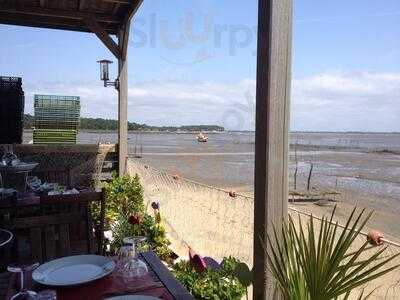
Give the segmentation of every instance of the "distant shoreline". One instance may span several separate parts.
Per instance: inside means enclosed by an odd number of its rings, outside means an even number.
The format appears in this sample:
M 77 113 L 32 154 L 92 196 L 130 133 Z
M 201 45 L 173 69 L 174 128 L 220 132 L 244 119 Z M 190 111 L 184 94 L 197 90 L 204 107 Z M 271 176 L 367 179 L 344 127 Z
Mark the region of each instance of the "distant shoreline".
M 289 134 L 303 134 L 301 133 L 308 134 L 391 134 L 400 135 L 400 132 L 370 132 L 348 131 L 290 131 Z M 180 134 L 189 134 L 198 133 L 198 130 L 188 131 L 171 131 L 165 130 L 161 131 L 153 130 L 128 130 L 129 133 L 153 133 L 160 134 L 164 133 L 169 134 L 173 133 Z M 244 131 L 232 130 L 226 130 L 222 131 L 203 131 L 201 132 L 209 134 L 232 133 L 255 133 L 255 131 L 243 130 Z M 80 129 L 79 132 L 92 133 L 117 133 L 117 130 L 93 129 Z M 26 129 L 25 127 L 24 132 L 33 132 L 33 129 Z
M 160 131 L 152 130 L 154 131 L 148 130 L 128 130 L 128 133 L 135 133 L 156 134 L 196 134 L 200 132 L 198 130 L 192 131 Z M 105 134 L 118 133 L 118 131 L 116 130 L 112 130 L 92 129 L 80 129 L 79 132 L 84 133 L 95 133 L 100 134 L 104 133 Z M 208 134 L 218 134 L 225 133 L 228 131 L 202 131 L 203 133 Z M 24 129 L 24 132 L 28 133 L 32 133 L 34 129 Z

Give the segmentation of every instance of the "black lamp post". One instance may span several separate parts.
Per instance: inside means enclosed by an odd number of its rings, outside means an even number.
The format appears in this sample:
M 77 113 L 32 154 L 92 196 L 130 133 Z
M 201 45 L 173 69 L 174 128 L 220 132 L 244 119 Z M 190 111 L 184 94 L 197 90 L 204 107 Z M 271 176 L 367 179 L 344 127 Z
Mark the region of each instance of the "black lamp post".
M 103 59 L 104 60 L 99 60 L 98 62 L 100 66 L 100 78 L 104 83 L 104 87 L 113 86 L 117 89 L 119 88 L 119 82 L 117 78 L 115 81 L 109 81 L 109 65 L 113 63 L 113 62 L 109 60 Z

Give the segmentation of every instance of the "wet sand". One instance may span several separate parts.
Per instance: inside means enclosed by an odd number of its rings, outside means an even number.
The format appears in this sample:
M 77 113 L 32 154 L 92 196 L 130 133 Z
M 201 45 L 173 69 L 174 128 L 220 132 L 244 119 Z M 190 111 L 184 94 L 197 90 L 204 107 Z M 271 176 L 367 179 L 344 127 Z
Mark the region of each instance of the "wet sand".
M 388 236 L 397 240 L 400 235 L 400 222 L 398 218 L 400 212 L 400 134 L 394 133 L 292 133 L 289 171 L 290 181 L 290 188 L 294 190 L 293 177 L 295 166 L 295 151 L 298 158 L 298 190 L 304 190 L 311 162 L 314 164 L 312 187 L 322 189 L 338 189 L 342 194 L 338 199 L 338 215 L 344 218 L 354 205 L 375 210 L 375 215 L 371 222 L 371 227 L 382 230 Z M 195 139 L 196 134 L 152 133 L 129 133 L 129 151 L 133 156 L 136 148 L 143 148 L 142 162 L 161 170 L 213 186 L 244 193 L 251 196 L 253 191 L 254 155 L 254 132 L 228 132 L 217 134 L 209 134 L 209 142 L 199 144 Z M 114 132 L 79 132 L 78 143 L 115 143 L 118 135 Z M 295 205 L 319 215 L 328 212 L 331 208 L 317 206 L 313 204 L 297 204 Z M 31 132 L 25 132 L 24 142 L 31 140 Z
M 311 183 L 312 188 L 320 190 L 334 189 L 342 194 L 335 198 L 337 206 L 337 217 L 343 222 L 354 206 L 374 210 L 374 215 L 369 224 L 370 228 L 378 229 L 384 232 L 389 239 L 400 242 L 400 222 L 398 218 L 400 214 L 400 185 L 398 181 L 400 169 L 400 156 L 396 154 L 324 150 L 315 151 L 298 151 L 298 169 L 297 190 L 302 191 L 306 190 L 306 182 L 311 162 L 315 165 Z M 253 169 L 245 167 L 254 161 L 254 155 L 250 153 L 223 154 L 201 153 L 183 153 L 177 154 L 169 153 L 165 155 L 159 154 L 145 154 L 142 160 L 146 163 L 173 174 L 177 174 L 199 182 L 242 193 L 248 196 L 253 196 Z M 295 206 L 319 216 L 331 212 L 332 207 L 323 207 L 310 203 L 297 203 Z M 292 151 L 289 174 L 290 178 L 290 189 L 294 190 L 293 177 L 295 166 L 294 151 Z
M 315 165 L 315 170 L 312 177 L 312 188 L 319 190 L 332 189 L 342 193 L 331 200 L 337 201 L 329 207 L 317 205 L 313 203 L 301 203 L 291 204 L 292 207 L 312 213 L 318 216 L 326 215 L 332 212 L 334 205 L 338 206 L 335 214 L 342 224 L 355 206 L 375 211 L 367 227 L 377 229 L 385 233 L 386 238 L 400 243 L 400 186 L 399 182 L 400 156 L 396 154 L 340 151 L 303 151 L 298 153 L 299 176 L 298 177 L 297 190 L 302 191 L 306 190 L 309 167 L 311 160 Z M 230 189 L 234 189 L 249 196 L 253 196 L 253 185 L 241 185 L 234 187 L 226 187 Z M 290 189 L 294 191 L 294 155 L 292 152 L 290 170 Z

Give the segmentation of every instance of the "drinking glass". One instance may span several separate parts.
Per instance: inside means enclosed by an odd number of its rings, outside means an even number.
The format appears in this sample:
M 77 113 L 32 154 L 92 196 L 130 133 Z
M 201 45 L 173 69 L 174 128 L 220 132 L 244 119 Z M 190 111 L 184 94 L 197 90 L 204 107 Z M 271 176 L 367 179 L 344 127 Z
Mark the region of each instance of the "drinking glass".
M 55 290 L 44 290 L 40 292 L 39 292 L 36 297 L 35 299 L 38 300 L 57 300 L 57 294 Z
M 120 248 L 119 255 L 119 259 L 122 275 L 125 280 L 129 280 L 133 278 L 141 277 L 145 276 L 148 272 L 147 265 L 143 261 L 138 258 L 137 246 L 146 239 L 142 237 L 138 237 L 136 238 L 126 238 L 123 240 L 125 245 Z
M 19 273 L 20 275 L 20 291 L 11 298 L 10 300 L 19 299 L 24 299 L 28 300 L 32 299 L 36 299 L 36 297 L 37 293 L 28 289 L 26 285 L 26 276 L 28 272 L 31 272 L 39 266 L 39 262 L 34 264 L 28 265 L 12 265 L 8 266 L 7 270 L 10 272 L 15 273 Z
M 138 253 L 142 252 L 140 251 L 143 247 L 142 246 L 145 241 L 146 243 L 147 238 L 144 236 L 136 236 L 134 237 L 126 237 L 123 239 L 123 243 L 125 246 L 129 246 L 131 245 L 135 247 L 135 251 Z

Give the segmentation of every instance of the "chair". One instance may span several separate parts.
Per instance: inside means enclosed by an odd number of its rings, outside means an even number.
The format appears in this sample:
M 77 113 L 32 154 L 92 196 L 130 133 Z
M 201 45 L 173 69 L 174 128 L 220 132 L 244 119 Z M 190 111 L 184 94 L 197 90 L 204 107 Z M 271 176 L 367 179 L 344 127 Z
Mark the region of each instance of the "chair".
M 72 255 L 82 254 L 101 253 L 103 237 L 105 207 L 104 192 L 89 192 L 74 195 L 42 196 L 40 202 L 40 211 L 37 216 L 21 217 L 16 217 L 11 224 L 16 238 L 17 258 L 18 261 L 30 261 L 45 262 L 57 258 Z M 94 202 L 100 202 L 100 220 L 96 220 L 98 226 L 94 226 L 92 218 L 91 205 Z

